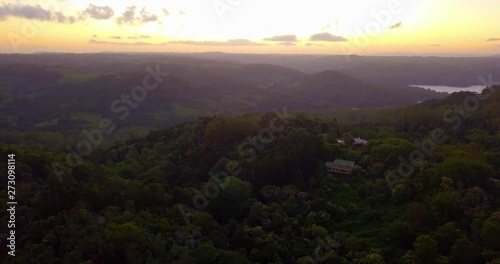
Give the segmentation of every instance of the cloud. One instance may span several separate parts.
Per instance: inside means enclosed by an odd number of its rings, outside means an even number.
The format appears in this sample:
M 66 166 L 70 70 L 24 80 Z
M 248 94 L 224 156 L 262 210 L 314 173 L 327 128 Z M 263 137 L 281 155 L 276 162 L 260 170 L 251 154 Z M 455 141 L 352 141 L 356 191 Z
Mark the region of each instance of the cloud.
M 323 46 L 325 45 L 311 43 L 307 43 L 306 46 Z
M 275 36 L 263 39 L 265 40 L 263 41 L 271 41 L 288 42 L 296 42 L 297 40 L 297 39 L 296 35 L 282 35 L 280 36 Z
M 128 39 L 147 39 L 151 38 L 151 36 L 145 35 L 142 35 L 138 36 L 130 36 L 126 38 Z
M 117 22 L 120 24 L 126 23 L 133 24 L 135 19 L 135 14 L 136 6 L 128 6 L 125 11 L 122 15 L 121 17 L 118 17 Z
M 162 9 L 164 16 L 169 16 L 170 14 L 170 12 L 166 9 Z
M 319 33 L 315 34 L 310 37 L 309 41 L 323 41 L 334 42 L 338 42 L 347 41 L 347 39 L 343 37 L 339 36 L 336 36 L 326 32 L 324 33 Z
M 34 6 L 26 5 L 17 5 L 5 4 L 0 7 L 0 19 L 3 20 L 10 16 L 23 18 L 37 20 L 46 21 L 50 21 L 52 15 L 50 11 L 44 9 L 38 5 Z
M 485 41 L 492 42 L 500 41 L 500 38 L 490 38 Z
M 140 17 L 141 22 L 145 23 L 158 21 L 158 17 L 157 16 L 146 11 L 144 6 L 140 13 L 141 15 L 141 19 Z
M 180 10 L 179 12 L 179 16 L 180 14 L 181 16 L 186 15 L 186 12 L 182 10 Z
M 141 24 L 158 21 L 158 17 L 154 14 L 147 11 L 145 7 L 143 7 L 139 13 L 140 16 L 136 17 L 136 11 L 137 7 L 135 6 L 128 6 L 124 12 L 121 16 L 117 18 L 117 23 L 120 24 L 137 24 L 135 23 Z
M 441 47 L 441 45 L 439 44 L 431 44 L 428 46 L 437 47 Z
M 132 46 L 149 46 L 153 45 L 160 46 L 168 45 L 167 43 L 153 44 L 154 43 L 144 42 L 131 42 L 133 43 L 125 42 L 120 42 L 104 41 L 100 41 L 92 39 L 88 41 L 90 42 L 88 43 L 95 44 L 104 44 L 113 45 Z
M 122 37 L 118 36 L 111 36 L 108 38 L 117 39 L 122 39 Z
M 306 46 L 308 47 L 315 46 L 324 47 L 325 45 L 313 43 L 307 43 Z
M 89 4 L 89 5 L 83 12 L 84 15 L 88 15 L 92 18 L 102 20 L 111 18 L 114 14 L 114 10 L 108 6 L 98 6 L 91 4 Z
M 265 46 L 266 44 L 254 42 L 246 39 L 230 39 L 232 40 L 224 41 L 193 41 L 189 40 L 181 41 L 171 41 L 168 43 L 177 44 L 191 45 L 202 46 Z
M 59 23 L 68 23 L 72 24 L 76 22 L 76 18 L 73 16 L 66 16 L 61 12 L 57 12 L 54 14 L 55 20 Z
M 295 46 L 296 44 L 294 42 L 290 41 L 284 41 L 282 42 L 281 42 L 277 45 L 284 46 Z
M 41 7 L 40 5 L 24 5 L 18 4 L 14 5 L 10 4 L 2 4 L 0 7 L 0 21 L 8 18 L 9 17 L 15 17 L 27 19 L 32 20 L 46 21 L 50 21 L 60 23 L 73 23 L 77 20 L 72 16 L 66 16 L 60 12 L 56 12 L 54 13 Z
M 390 26 L 389 25 L 389 29 L 396 29 L 402 27 L 402 22 L 399 22 L 394 24 Z

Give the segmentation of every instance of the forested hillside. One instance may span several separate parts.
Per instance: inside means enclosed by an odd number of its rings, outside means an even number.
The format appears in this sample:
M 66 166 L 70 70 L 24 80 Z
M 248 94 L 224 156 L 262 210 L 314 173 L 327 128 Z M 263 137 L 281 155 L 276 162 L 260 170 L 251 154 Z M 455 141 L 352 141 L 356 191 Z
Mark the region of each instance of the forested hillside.
M 367 83 L 379 83 L 405 86 L 418 84 L 423 85 L 441 85 L 465 87 L 472 85 L 483 85 L 476 77 L 487 74 L 493 74 L 494 83 L 500 83 L 500 56 L 454 57 L 432 56 L 396 56 L 395 54 L 386 56 L 360 56 L 352 54 L 332 55 L 288 54 L 242 54 L 215 52 L 205 53 L 178 53 L 124 54 L 105 53 L 97 54 L 55 54 L 51 53 L 29 54 L 0 54 L 0 64 L 11 64 L 16 63 L 61 66 L 75 68 L 87 71 L 112 72 L 122 72 L 141 71 L 148 63 L 159 59 L 177 64 L 192 65 L 202 62 L 227 62 L 231 64 L 271 64 L 294 69 L 309 74 L 332 70 L 343 72 Z
M 441 56 L 407 56 L 400 54 L 373 56 L 359 56 L 354 54 L 332 55 L 308 55 L 304 54 L 294 55 L 274 54 L 276 55 L 264 54 L 260 55 L 254 54 L 231 54 L 214 52 L 210 53 L 192 54 L 190 57 L 220 60 L 233 61 L 244 63 L 260 63 L 264 62 L 296 69 L 310 74 L 327 70 L 336 70 L 350 75 L 365 82 L 370 82 L 398 85 L 441 85 L 466 87 L 472 85 L 483 85 L 476 77 L 487 74 L 493 74 L 494 82 L 500 84 L 500 56 L 455 57 Z
M 500 86 L 484 90 L 483 94 L 461 93 L 415 105 L 390 109 L 341 109 L 321 114 L 321 118 L 280 108 L 264 113 L 230 116 L 218 114 L 117 142 L 111 146 L 97 148 L 88 155 L 63 152 L 49 147 L 0 145 L 1 157 L 14 152 L 17 160 L 17 208 L 18 255 L 16 259 L 8 259 L 5 263 L 343 263 L 500 263 L 500 145 Z M 335 159 L 354 160 L 358 166 L 351 176 L 326 172 L 324 163 Z M 351 77 L 324 72 L 305 82 L 317 88 L 309 96 L 325 97 L 325 88 L 313 82 L 328 82 L 331 77 L 349 82 Z M 101 76 L 88 81 L 91 89 L 98 89 L 108 82 L 130 82 L 129 77 Z M 368 140 L 367 146 L 356 146 L 350 143 L 358 137 Z M 182 80 L 172 77 L 168 81 L 189 90 Z M 2 181 L 1 203 L 6 203 L 6 182 Z M 2 166 L 0 174 L 6 175 L 6 168 Z M 244 76 L 255 70 L 246 68 Z
M 287 107 L 291 111 L 301 111 L 322 110 L 343 107 L 353 108 L 386 107 L 414 104 L 420 101 L 443 97 L 440 93 L 420 88 L 374 82 L 365 82 L 335 71 L 326 71 L 314 74 L 308 74 L 289 68 L 266 64 L 242 64 L 175 56 L 121 55 L 91 55 L 1 55 L 6 58 L 0 65 L 0 130 L 39 131 L 56 131 L 64 133 L 97 126 L 101 118 L 112 118 L 120 128 L 137 128 L 145 130 L 163 128 L 215 114 L 234 115 L 249 113 L 266 113 L 277 107 Z M 152 73 L 154 78 L 147 79 L 152 87 L 145 92 L 133 90 L 144 86 L 144 79 Z M 117 116 L 124 116 L 126 111 L 126 120 L 117 120 Z M 20 62 L 7 64 L 12 59 Z

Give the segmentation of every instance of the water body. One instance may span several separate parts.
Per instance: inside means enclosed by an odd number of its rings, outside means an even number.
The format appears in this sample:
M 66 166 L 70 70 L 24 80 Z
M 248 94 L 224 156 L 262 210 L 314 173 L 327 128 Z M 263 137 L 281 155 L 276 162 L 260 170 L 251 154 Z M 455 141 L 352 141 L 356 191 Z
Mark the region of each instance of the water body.
M 480 85 L 471 86 L 467 87 L 462 87 L 444 86 L 440 86 L 420 85 L 412 85 L 410 86 L 417 87 L 418 87 L 432 90 L 437 92 L 454 93 L 454 92 L 467 91 L 479 93 L 486 88 L 486 86 Z

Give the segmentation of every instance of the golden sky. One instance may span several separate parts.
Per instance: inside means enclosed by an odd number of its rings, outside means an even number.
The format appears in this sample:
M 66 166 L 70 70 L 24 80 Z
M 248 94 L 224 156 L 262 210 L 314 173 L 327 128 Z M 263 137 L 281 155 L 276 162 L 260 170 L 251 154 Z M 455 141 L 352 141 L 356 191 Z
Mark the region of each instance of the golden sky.
M 249 53 L 372 54 L 455 54 L 484 55 L 500 53 L 500 4 L 495 0 L 279 0 L 146 0 L 139 1 L 66 0 L 22 1 L 0 1 L 0 53 L 27 53 L 40 51 L 69 52 L 129 51 L 136 52 L 206 52 L 213 51 Z

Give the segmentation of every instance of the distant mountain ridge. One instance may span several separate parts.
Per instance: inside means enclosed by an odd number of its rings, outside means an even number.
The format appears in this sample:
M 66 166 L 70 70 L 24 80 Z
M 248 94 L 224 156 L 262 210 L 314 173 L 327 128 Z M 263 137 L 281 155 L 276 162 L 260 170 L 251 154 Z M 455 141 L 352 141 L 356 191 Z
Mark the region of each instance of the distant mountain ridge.
M 292 68 L 308 73 L 314 73 L 326 70 L 335 70 L 347 73 L 358 79 L 368 82 L 380 82 L 386 84 L 409 85 L 417 83 L 428 85 L 438 85 L 466 87 L 472 85 L 479 85 L 478 76 L 484 76 L 492 74 L 495 82 L 500 82 L 500 55 L 488 56 L 453 57 L 427 56 L 386 56 L 332 55 L 291 55 L 269 54 L 236 54 L 214 53 L 190 54 L 190 56 L 196 58 L 211 59 L 244 63 L 258 63 L 265 62 Z
M 296 55 L 274 54 L 234 54 L 218 52 L 209 52 L 207 53 L 106 53 L 74 54 L 52 53 L 24 54 L 0 54 L 0 64 L 27 63 L 45 65 L 75 67 L 82 70 L 104 72 L 120 72 L 141 71 L 145 65 L 153 61 L 162 61 L 184 66 L 210 62 L 229 65 L 240 64 L 270 64 L 294 69 L 309 74 L 330 70 L 341 71 L 368 83 L 372 82 L 396 85 L 412 85 L 416 83 L 423 85 L 436 85 L 464 87 L 481 84 L 477 77 L 492 74 L 494 82 L 500 83 L 500 54 L 489 56 L 466 57 L 412 56 L 370 56 L 348 55 L 314 55 L 300 54 Z

